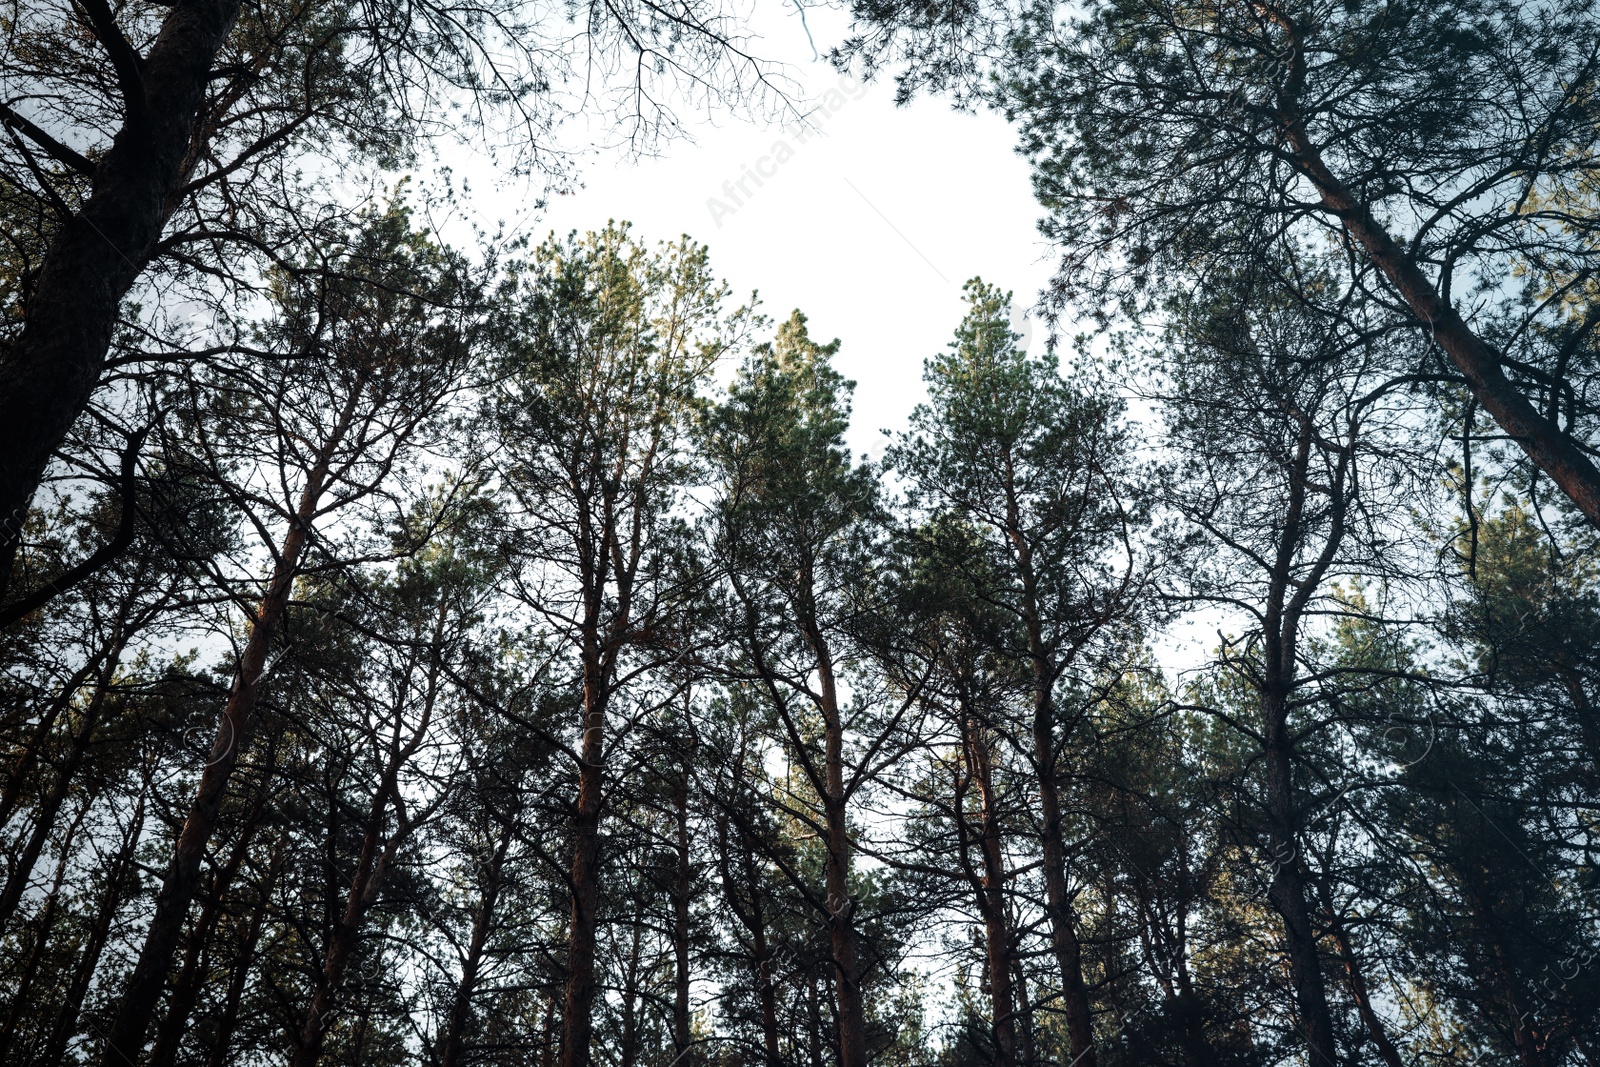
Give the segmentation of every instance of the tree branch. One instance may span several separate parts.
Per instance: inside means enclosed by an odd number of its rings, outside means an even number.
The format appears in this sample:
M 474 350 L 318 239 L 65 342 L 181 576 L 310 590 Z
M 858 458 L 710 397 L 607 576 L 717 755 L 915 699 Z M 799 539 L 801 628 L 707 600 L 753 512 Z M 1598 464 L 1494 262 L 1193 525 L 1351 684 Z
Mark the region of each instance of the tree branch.
M 4 103 L 0 103 L 0 123 L 27 137 L 42 149 L 53 159 L 85 177 L 93 179 L 97 166 L 86 157 L 56 139 Z

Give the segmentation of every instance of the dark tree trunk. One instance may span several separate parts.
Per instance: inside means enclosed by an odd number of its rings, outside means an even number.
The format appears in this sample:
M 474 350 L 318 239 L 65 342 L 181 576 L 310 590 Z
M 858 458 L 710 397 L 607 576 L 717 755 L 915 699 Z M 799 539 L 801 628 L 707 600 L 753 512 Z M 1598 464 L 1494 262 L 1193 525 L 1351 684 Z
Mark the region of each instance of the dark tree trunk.
M 191 165 L 197 121 L 215 59 L 238 15 L 240 0 L 189 0 L 172 6 L 148 55 L 141 60 L 116 29 L 109 11 L 96 30 L 113 61 L 124 100 L 124 120 L 108 152 L 94 169 L 92 192 L 78 213 L 66 220 L 52 241 L 27 302 L 24 327 L 14 346 L 0 354 L 0 601 L 5 598 L 28 508 L 48 461 L 86 405 L 99 379 L 122 301 L 150 259 L 169 215 L 171 196 Z
M 961 843 L 961 860 L 976 891 L 976 902 L 985 927 L 986 966 L 991 1005 L 991 1027 L 997 1067 L 1012 1067 L 1019 1061 L 1012 974 L 1012 934 L 1006 919 L 1005 902 L 1006 873 L 1001 846 L 1001 829 L 996 805 L 988 744 L 980 727 L 970 714 L 962 713 L 962 731 L 969 781 L 977 787 L 980 807 L 975 836 L 982 872 L 973 872 L 967 855 L 969 836 L 964 789 L 956 790 L 955 812 Z
M 441 606 L 433 633 L 435 653 L 426 678 L 421 710 L 411 737 L 402 744 L 404 707 L 390 708 L 394 723 L 393 734 L 388 740 L 388 760 L 372 797 L 363 828 L 362 845 L 343 909 L 333 923 L 316 992 L 304 1018 L 292 1062 L 293 1067 L 314 1067 L 321 1059 L 330 1017 L 334 1011 L 345 973 L 360 944 L 367 915 L 380 896 L 396 856 L 416 825 L 415 818 L 408 818 L 400 789 L 400 774 L 425 740 L 438 698 L 440 669 L 437 651 L 446 620 L 445 609 Z M 384 829 L 391 806 L 395 809 L 395 829 L 385 838 Z
M 26 964 L 12 991 L 4 1025 L 0 1029 L 0 1063 L 9 1062 L 10 1052 L 30 998 L 32 986 L 42 965 L 60 906 L 60 898 L 72 854 L 71 847 L 83 820 L 93 805 L 87 803 L 82 805 L 64 833 L 50 893 L 40 914 L 33 924 L 33 936 Z
M 1061 1009 L 1065 1019 L 1073 1067 L 1096 1067 L 1092 1005 L 1083 975 L 1082 952 L 1066 876 L 1066 855 L 1057 772 L 1059 751 L 1057 746 L 1054 689 L 1058 671 L 1058 650 L 1046 642 L 1033 547 L 1024 530 L 1012 463 L 1007 457 L 1005 477 L 1006 535 L 1011 547 L 1022 596 L 1021 612 L 1031 670 L 1033 758 L 1040 803 L 1040 838 L 1042 871 L 1046 894 L 1045 907 L 1050 926 L 1051 944 L 1061 980 Z
M 638 1029 L 639 975 L 641 960 L 642 923 L 636 922 L 631 925 L 628 954 L 623 972 L 621 1045 L 619 1059 L 619 1067 L 636 1067 L 639 1050 Z
M 1286 724 L 1286 693 L 1270 691 L 1264 695 L 1263 706 L 1266 729 L 1265 767 L 1267 782 L 1268 824 L 1268 852 L 1274 870 L 1269 885 L 1269 897 L 1282 919 L 1291 980 L 1301 1032 L 1316 1062 L 1338 1063 L 1317 937 L 1312 923 L 1306 874 L 1295 831 L 1296 819 L 1292 780 L 1292 747 Z
M 64 1063 L 68 1043 L 76 1029 L 79 1016 L 113 925 L 124 883 L 132 869 L 143 826 L 146 809 L 145 796 L 141 793 L 129 829 L 109 870 L 86 943 L 44 1055 L 39 1062 L 51 1066 Z
M 263 800 L 258 798 L 253 810 L 240 829 L 239 837 L 225 863 L 215 873 L 200 915 L 190 933 L 179 972 L 173 983 L 172 995 L 167 1012 L 158 1031 L 149 1067 L 172 1067 L 202 986 L 207 955 L 216 926 L 225 910 L 224 903 L 231 885 L 245 862 L 263 811 Z M 263 777 L 263 793 L 271 774 L 270 765 Z
M 835 970 L 840 1058 L 840 1067 L 867 1067 L 866 1030 L 858 934 L 854 924 L 854 907 L 849 884 L 853 849 L 849 838 L 844 777 L 844 734 L 831 652 L 814 628 L 810 639 L 816 654 L 825 737 L 823 806 L 826 838 L 825 875 L 830 945 Z
M 274 883 L 282 867 L 284 842 L 279 839 L 262 887 L 259 901 L 251 911 L 249 923 L 237 956 L 233 963 L 223 1004 L 210 1045 L 205 1067 L 225 1067 L 232 1062 L 231 1047 L 249 977 L 256 960 L 256 952 L 267 917 L 267 903 Z
M 73 779 L 87 752 L 107 700 L 117 662 L 114 656 L 102 669 L 95 691 L 72 740 L 70 749 L 57 770 L 56 779 L 50 791 L 41 799 L 30 835 L 19 856 L 14 870 L 0 894 L 0 931 L 8 925 L 19 903 L 62 805 L 70 791 Z
M 1387 1067 L 1406 1067 L 1399 1051 L 1387 1034 L 1387 1030 L 1373 1008 L 1364 971 L 1353 949 L 1346 931 L 1332 902 L 1327 900 L 1326 905 L 1330 920 L 1329 929 L 1335 941 L 1359 1015 L 1371 1041 Z
M 438 1044 L 441 1051 L 440 1067 L 461 1067 L 467 1052 L 466 1039 L 472 1012 L 472 1002 L 479 980 L 500 891 L 507 854 L 515 835 L 515 821 L 507 819 L 489 865 L 487 883 L 475 914 L 468 946 L 462 960 L 462 973 L 445 1027 Z
M 779 1035 L 777 1017 L 776 978 L 766 923 L 762 882 L 750 834 L 742 824 L 738 828 L 738 882 L 734 876 L 733 840 L 729 833 L 729 820 L 722 816 L 717 823 L 721 880 L 727 905 L 749 934 L 755 987 L 760 1013 L 764 1067 L 779 1067 Z M 729 797 L 739 798 L 743 779 L 737 776 Z M 736 776 L 740 774 L 736 763 Z
M 589 1067 L 593 1024 L 592 1014 L 596 995 L 595 956 L 598 928 L 600 833 L 604 786 L 603 747 L 605 719 L 605 696 L 597 649 L 592 644 L 585 659 L 583 731 L 574 830 L 574 848 L 570 879 L 572 902 L 570 919 L 561 1067 Z
M 691 1067 L 695 1061 L 691 1054 L 693 1042 L 690 1015 L 690 899 L 692 879 L 688 813 L 689 768 L 686 762 L 674 793 L 675 844 L 676 876 L 673 894 L 673 920 L 674 978 L 673 1021 L 674 1064 L 680 1067 Z
M 68 708 L 80 687 L 97 671 L 102 671 L 97 687 L 108 686 L 109 671 L 102 670 L 102 665 L 108 658 L 113 671 L 120 656 L 123 640 L 120 635 L 104 652 L 84 663 L 65 685 L 30 732 L 7 776 L 5 786 L 0 792 L 0 827 L 5 827 L 21 798 L 23 784 L 35 766 L 61 713 Z M 5 917 L 0 914 L 0 927 Z
M 1298 437 L 1289 472 L 1289 498 L 1282 532 L 1272 567 L 1263 617 L 1263 671 L 1259 689 L 1266 788 L 1268 861 L 1273 866 L 1267 896 L 1281 918 L 1299 1027 L 1315 1062 L 1339 1063 L 1317 935 L 1313 926 L 1307 865 L 1299 846 L 1299 818 L 1293 774 L 1295 752 L 1288 725 L 1289 703 L 1297 666 L 1298 624 L 1306 603 L 1334 556 L 1344 532 L 1343 463 L 1331 489 L 1330 531 L 1313 568 L 1296 580 L 1293 563 L 1304 541 L 1313 429 L 1308 418 L 1298 427 Z
M 1056 752 L 1053 709 L 1047 682 L 1041 679 L 1036 684 L 1034 726 L 1034 742 L 1041 821 L 1040 833 L 1042 869 L 1044 878 L 1052 948 L 1062 982 L 1062 1009 L 1067 1025 L 1069 1045 L 1075 1067 L 1095 1067 L 1097 1060 L 1094 1044 L 1092 1009 L 1086 982 L 1083 977 L 1081 945 L 1077 935 L 1075 915 L 1066 881 L 1066 851 L 1063 837 L 1061 804 L 1056 778 Z
M 1029 1067 L 1038 1062 L 1034 1036 L 1034 1015 L 1027 977 L 1020 956 L 1014 955 L 1012 960 L 1014 977 L 1013 986 L 1016 992 L 1018 1010 L 1017 1019 L 1018 1045 L 1020 1061 L 1025 1067 Z

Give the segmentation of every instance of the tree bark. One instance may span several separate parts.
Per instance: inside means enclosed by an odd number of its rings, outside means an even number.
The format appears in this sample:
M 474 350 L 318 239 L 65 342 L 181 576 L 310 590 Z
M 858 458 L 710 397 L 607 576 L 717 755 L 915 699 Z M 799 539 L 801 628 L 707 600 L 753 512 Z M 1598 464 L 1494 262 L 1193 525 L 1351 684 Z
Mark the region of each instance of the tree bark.
M 1027 976 L 1020 956 L 1013 954 L 1012 962 L 1014 977 L 1013 984 L 1016 994 L 1018 1010 L 1017 1020 L 1018 1044 L 1020 1063 L 1026 1067 L 1030 1067 L 1038 1061 L 1034 1037 L 1034 1016 Z
M 23 783 L 35 765 L 61 712 L 70 707 L 73 698 L 87 679 L 101 668 L 102 663 L 108 658 L 113 665 L 118 662 L 124 642 L 119 634 L 108 648 L 86 662 L 72 676 L 35 725 L 8 773 L 5 786 L 0 792 L 0 829 L 6 825 L 20 800 Z M 103 672 L 102 679 L 97 685 L 106 685 Z M 3 915 L 0 915 L 0 925 L 3 925 Z
M 187 0 L 172 6 L 150 51 L 141 61 L 112 24 L 97 29 L 116 69 L 124 98 L 124 118 L 108 152 L 94 168 L 92 191 L 77 214 L 65 220 L 50 245 L 26 307 L 22 334 L 0 357 L 0 601 L 6 596 L 29 506 L 49 459 L 86 406 L 99 380 L 122 301 L 148 263 L 169 215 L 171 195 L 192 165 L 197 120 L 215 60 L 238 15 L 241 0 Z
M 774 964 L 768 939 L 760 874 L 749 833 L 742 824 L 737 827 L 739 872 L 745 899 L 741 899 L 735 884 L 732 851 L 734 846 L 728 832 L 728 819 L 722 816 L 718 821 L 718 841 L 724 897 L 730 909 L 750 935 L 754 980 L 759 1007 L 765 1067 L 778 1067 L 780 1054 Z M 736 799 L 740 793 L 740 770 L 735 770 L 735 785 L 729 795 Z
M 641 963 L 642 923 L 635 922 L 631 925 L 628 953 L 623 971 L 622 1008 L 622 1028 L 619 1059 L 619 1067 L 636 1067 L 639 1049 L 638 1031 L 639 974 Z

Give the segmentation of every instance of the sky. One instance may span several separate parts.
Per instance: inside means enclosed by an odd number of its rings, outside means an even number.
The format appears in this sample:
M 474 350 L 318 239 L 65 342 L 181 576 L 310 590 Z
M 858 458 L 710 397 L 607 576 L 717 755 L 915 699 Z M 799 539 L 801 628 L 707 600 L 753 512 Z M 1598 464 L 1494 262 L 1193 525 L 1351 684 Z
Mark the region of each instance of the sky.
M 689 137 L 666 143 L 647 159 L 606 151 L 580 161 L 578 188 L 531 212 L 525 208 L 526 186 L 497 184 L 485 166 L 474 181 L 470 208 L 478 225 L 491 229 L 504 220 L 536 237 L 600 228 L 610 219 L 630 221 L 637 236 L 651 242 L 687 235 L 709 246 L 712 267 L 741 299 L 758 289 L 765 315 L 780 320 L 797 307 L 808 316 L 813 339 L 843 341 L 835 366 L 857 383 L 851 444 L 859 452 L 876 455 L 883 445 L 882 428 L 899 429 L 922 395 L 921 362 L 945 348 L 965 310 L 960 286 L 974 276 L 1015 292 L 1018 314 L 1034 302 L 1053 265 L 1048 247 L 1039 235 L 1026 163 L 1013 152 L 1014 134 L 999 114 L 959 114 L 943 99 L 920 99 L 896 109 L 892 82 L 856 83 L 816 57 L 793 2 L 764 1 L 755 9 L 756 53 L 783 64 L 816 109 L 813 133 L 727 117 L 686 126 Z M 843 35 L 842 13 L 808 8 L 811 33 L 822 50 Z

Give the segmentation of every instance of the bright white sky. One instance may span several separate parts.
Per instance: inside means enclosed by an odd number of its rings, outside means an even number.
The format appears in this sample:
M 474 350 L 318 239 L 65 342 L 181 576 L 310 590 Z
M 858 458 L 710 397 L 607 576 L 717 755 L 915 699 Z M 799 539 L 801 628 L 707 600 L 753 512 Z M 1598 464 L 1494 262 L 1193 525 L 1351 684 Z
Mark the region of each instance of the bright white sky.
M 1037 215 L 1025 162 L 1013 153 L 1013 131 L 995 113 L 957 114 L 944 99 L 923 99 L 897 110 L 889 82 L 855 87 L 857 96 L 823 96 L 840 85 L 840 76 L 814 55 L 793 3 L 762 0 L 753 21 L 764 33 L 753 49 L 767 59 L 784 62 L 815 106 L 831 99 L 837 110 L 813 120 L 819 131 L 801 139 L 796 132 L 727 118 L 689 128 L 693 140 L 666 144 L 656 157 L 634 161 L 612 153 L 583 160 L 578 191 L 553 198 L 545 212 L 531 216 L 518 208 L 523 186 L 492 191 L 491 175 L 473 180 L 472 211 L 487 229 L 503 220 L 537 236 L 598 228 L 611 219 L 631 221 L 638 236 L 652 242 L 687 234 L 709 246 L 713 267 L 741 298 L 759 289 L 765 314 L 778 320 L 799 307 L 817 340 L 842 339 L 837 367 L 857 383 L 852 445 L 875 455 L 881 448 L 880 428 L 899 428 L 922 394 L 921 361 L 943 349 L 964 311 L 960 285 L 975 275 L 1015 292 L 1020 307 L 1031 305 L 1051 269 L 1049 251 L 1034 227 Z M 762 164 L 769 176 L 729 214 L 714 219 L 708 199 L 734 206 L 724 189 L 781 143 L 787 142 L 793 157 Z M 806 13 L 818 47 L 824 50 L 844 32 L 841 12 L 811 8 Z

